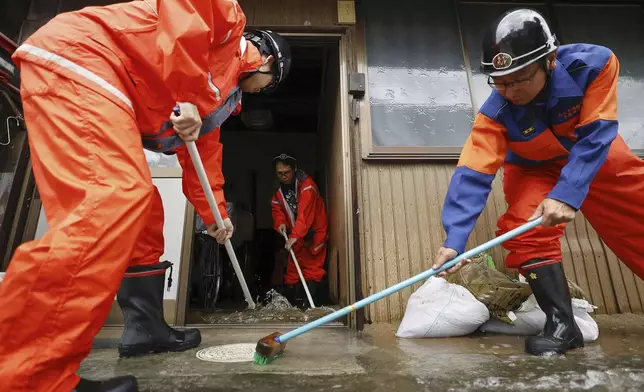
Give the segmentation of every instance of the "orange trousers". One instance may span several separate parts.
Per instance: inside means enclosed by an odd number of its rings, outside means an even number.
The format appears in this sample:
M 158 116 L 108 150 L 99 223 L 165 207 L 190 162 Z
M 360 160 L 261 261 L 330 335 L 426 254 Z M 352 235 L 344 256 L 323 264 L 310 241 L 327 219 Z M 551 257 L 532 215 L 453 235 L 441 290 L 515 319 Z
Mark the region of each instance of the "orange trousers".
M 160 198 L 153 185 L 141 142 L 141 137 L 132 114 L 104 96 L 77 83 L 24 61 L 22 65 L 22 96 L 34 174 L 51 229 L 40 239 L 23 244 L 16 250 L 0 288 L 0 390 L 16 392 L 36 392 L 71 391 L 79 379 L 75 373 L 91 349 L 93 339 L 105 322 L 126 269 L 129 265 L 156 263 L 163 252 L 163 211 Z
M 589 192 L 581 208 L 581 212 L 612 251 L 640 278 L 644 278 L 644 253 L 640 244 L 644 236 L 644 204 L 642 200 L 644 193 L 644 161 L 633 154 L 619 135 L 611 145 L 607 159 L 591 184 Z M 504 166 L 504 190 L 508 208 L 507 212 L 499 219 L 497 236 L 525 223 L 555 185 L 564 163 L 557 162 L 538 167 L 529 168 L 508 164 Z M 507 267 L 514 268 L 533 258 L 562 260 L 562 254 L 560 240 L 564 233 L 565 223 L 552 227 L 539 227 L 502 244 L 509 252 L 505 262 Z

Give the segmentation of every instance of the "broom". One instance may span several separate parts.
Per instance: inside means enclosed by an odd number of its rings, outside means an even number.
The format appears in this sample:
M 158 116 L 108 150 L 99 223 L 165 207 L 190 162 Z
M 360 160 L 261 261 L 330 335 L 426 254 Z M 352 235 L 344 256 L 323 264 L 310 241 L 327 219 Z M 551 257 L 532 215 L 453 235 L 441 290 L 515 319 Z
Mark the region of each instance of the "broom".
M 198 150 L 194 141 L 190 141 L 185 143 L 192 161 L 194 165 L 202 187 L 211 210 L 214 216 L 218 228 L 223 229 L 224 225 L 223 220 L 209 182 Z M 225 248 L 228 254 L 242 289 L 246 301 L 248 305 L 249 309 L 255 309 L 255 304 L 250 293 L 232 245 L 229 238 L 225 243 Z M 179 106 L 175 106 L 173 109 L 175 116 L 180 116 Z
M 462 260 L 470 258 L 483 252 L 529 230 L 530 230 L 541 224 L 542 217 L 538 218 L 508 232 L 456 257 L 444 264 L 436 270 L 430 269 L 384 290 L 372 295 L 344 308 L 302 326 L 284 334 L 276 332 L 265 337 L 258 341 L 254 358 L 255 363 L 263 365 L 269 363 L 282 355 L 287 341 L 326 323 L 339 318 L 409 286 L 419 282 L 447 269 L 451 268 Z

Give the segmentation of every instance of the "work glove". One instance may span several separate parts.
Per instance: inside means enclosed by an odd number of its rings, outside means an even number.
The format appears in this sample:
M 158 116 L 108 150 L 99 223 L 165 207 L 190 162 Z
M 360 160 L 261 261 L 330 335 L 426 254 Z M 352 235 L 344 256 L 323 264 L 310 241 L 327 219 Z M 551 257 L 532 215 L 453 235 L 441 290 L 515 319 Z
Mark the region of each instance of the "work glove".
M 219 244 L 224 244 L 227 240 L 231 239 L 234 231 L 234 227 L 230 219 L 228 218 L 223 220 L 224 225 L 224 229 L 219 229 L 215 223 L 207 227 L 207 231 L 210 236 L 216 239 Z

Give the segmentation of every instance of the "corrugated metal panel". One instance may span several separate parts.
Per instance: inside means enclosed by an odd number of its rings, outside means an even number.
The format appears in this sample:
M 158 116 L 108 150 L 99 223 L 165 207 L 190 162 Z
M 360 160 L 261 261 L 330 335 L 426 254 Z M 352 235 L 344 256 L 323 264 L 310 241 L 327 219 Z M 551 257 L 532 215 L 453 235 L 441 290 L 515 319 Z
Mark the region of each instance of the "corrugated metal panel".
M 440 219 L 440 213 L 449 182 L 455 166 L 451 164 L 416 164 L 368 163 L 363 161 L 361 165 L 361 226 L 363 243 L 362 272 L 364 296 L 370 295 L 431 267 L 431 261 L 443 242 L 445 236 Z M 585 290 L 593 304 L 599 306 L 598 313 L 643 312 L 644 282 L 628 270 L 602 242 L 590 224 L 579 214 L 575 221 L 568 225 L 562 243 L 564 266 L 568 276 Z M 496 221 L 505 210 L 506 206 L 501 185 L 502 177 L 501 172 L 495 180 L 488 202 L 468 243 L 468 249 L 495 237 Z M 409 296 L 420 285 L 416 285 L 371 305 L 368 310 L 369 319 L 374 322 L 387 322 L 401 319 Z M 500 245 L 490 251 L 500 270 L 515 276 L 517 270 L 505 271 L 502 261 L 506 253 Z

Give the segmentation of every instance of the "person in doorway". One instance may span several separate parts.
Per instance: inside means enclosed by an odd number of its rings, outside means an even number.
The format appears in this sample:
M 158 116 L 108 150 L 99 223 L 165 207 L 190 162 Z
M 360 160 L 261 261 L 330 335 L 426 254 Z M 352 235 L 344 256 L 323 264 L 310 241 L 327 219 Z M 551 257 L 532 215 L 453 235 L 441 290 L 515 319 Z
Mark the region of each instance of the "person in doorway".
M 608 48 L 590 44 L 573 44 L 560 46 L 547 22 L 538 12 L 528 9 L 518 9 L 503 14 L 490 26 L 483 40 L 481 69 L 494 89 L 476 116 L 472 131 L 465 144 L 446 196 L 442 218 L 447 237 L 434 262 L 434 269 L 463 252 L 468 238 L 485 204 L 496 172 L 502 165 L 505 197 L 509 208 L 498 221 L 499 235 L 539 217 L 543 218 L 542 224 L 535 229 L 508 241 L 503 245 L 509 252 L 505 262 L 507 267 L 516 268 L 525 276 L 547 318 L 542 335 L 526 338 L 525 349 L 529 354 L 560 353 L 584 346 L 583 337 L 574 319 L 569 291 L 562 264 L 562 252 L 560 242 L 566 222 L 572 221 L 580 210 L 607 244 L 634 273 L 644 279 L 644 257 L 638 243 L 644 235 L 644 212 L 639 201 L 644 191 L 644 161 L 633 154 L 618 133 L 617 107 L 618 59 Z M 462 263 L 447 271 L 454 272 Z
M 283 153 L 273 158 L 273 165 L 279 184 L 279 188 L 272 197 L 272 209 L 273 227 L 281 237 L 284 232 L 288 238 L 285 242 L 285 249 L 293 249 L 302 273 L 314 303 L 320 290 L 319 285 L 325 274 L 324 266 L 327 248 L 327 216 L 323 200 L 315 183 L 309 175 L 297 167 L 297 161 L 293 156 Z M 309 307 L 308 299 L 295 265 L 289 253 L 286 271 L 284 277 L 285 295 L 292 305 L 304 308 Z
M 143 149 L 177 155 L 183 170 L 183 191 L 208 226 L 208 232 L 221 243 L 232 236 L 233 227 L 226 214 L 221 171 L 222 149 L 219 139 L 219 126 L 231 113 L 239 111 L 242 92 L 272 92 L 287 76 L 291 62 L 289 46 L 278 34 L 262 30 L 244 33 L 246 18 L 237 1 L 142 0 L 60 14 L 34 33 L 11 57 L 21 71 L 21 90 L 34 174 L 51 229 L 41 239 L 21 245 L 14 254 L 0 289 L 0 380 L 1 389 L 14 392 L 85 391 L 138 391 L 136 378 L 128 376 L 102 381 L 81 380 L 75 373 L 92 348 L 92 340 L 103 325 L 116 293 L 126 320 L 120 350 L 126 356 L 159 351 L 178 351 L 199 345 L 201 337 L 197 329 L 182 332 L 169 328 L 163 320 L 162 303 L 165 270 L 170 263 L 158 263 L 163 250 L 163 211 L 160 195 L 153 185 Z M 185 145 L 195 140 L 225 221 L 225 229 L 218 230 Z M 181 114 L 172 113 L 177 104 Z

